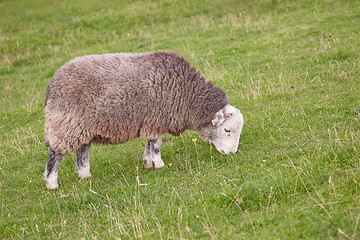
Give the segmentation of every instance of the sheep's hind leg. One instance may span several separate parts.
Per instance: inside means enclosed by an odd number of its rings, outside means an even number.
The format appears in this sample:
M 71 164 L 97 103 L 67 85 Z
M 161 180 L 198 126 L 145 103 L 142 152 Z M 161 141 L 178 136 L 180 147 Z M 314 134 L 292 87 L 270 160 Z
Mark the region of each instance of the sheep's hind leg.
M 90 168 L 90 144 L 83 144 L 76 152 L 76 165 L 79 178 L 82 179 L 86 178 L 91 177 Z
M 147 168 L 161 168 L 165 166 L 165 165 L 161 158 L 160 147 L 162 142 L 160 138 L 157 139 L 149 140 L 147 143 L 144 153 L 143 159 L 144 161 L 144 167 Z
M 60 161 L 64 155 L 56 153 L 53 149 L 49 147 L 48 163 L 47 163 L 44 174 L 44 178 L 46 186 L 49 189 L 55 189 L 59 187 L 57 179 L 58 179 L 58 170 Z

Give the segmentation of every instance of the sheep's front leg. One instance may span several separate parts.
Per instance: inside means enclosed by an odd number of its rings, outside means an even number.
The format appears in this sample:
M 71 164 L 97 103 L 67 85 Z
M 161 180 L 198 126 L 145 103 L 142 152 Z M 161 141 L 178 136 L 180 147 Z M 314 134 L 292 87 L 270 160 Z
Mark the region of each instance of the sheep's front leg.
M 149 168 L 151 167 L 150 164 L 151 166 L 150 150 L 150 141 L 148 141 L 145 148 L 143 156 L 143 160 L 144 166 L 145 168 Z
M 48 163 L 47 163 L 44 174 L 44 178 L 46 186 L 49 189 L 55 189 L 59 187 L 57 179 L 58 179 L 58 171 L 60 160 L 62 159 L 63 155 L 55 152 L 52 148 L 49 147 Z
M 147 143 L 144 153 L 143 157 L 144 165 L 145 168 L 161 168 L 165 166 L 165 165 L 161 158 L 160 147 L 162 142 L 160 137 L 157 139 L 149 140 Z
M 82 179 L 89 177 L 91 177 L 90 168 L 90 144 L 83 144 L 76 152 L 76 165 L 79 178 Z

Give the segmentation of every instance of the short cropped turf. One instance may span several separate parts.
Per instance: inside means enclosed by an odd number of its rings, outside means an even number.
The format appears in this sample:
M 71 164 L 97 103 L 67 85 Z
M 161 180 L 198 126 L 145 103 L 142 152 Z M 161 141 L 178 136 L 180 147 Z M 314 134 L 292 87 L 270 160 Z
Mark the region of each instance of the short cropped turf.
M 241 0 L 189 1 L 165 0 L 159 1 L 31 0 L 1 0 L 0 8 L 0 239 L 360 239 L 360 1 L 347 0 L 259 0 L 255 1 Z M 43 178 L 47 155 L 43 131 L 44 125 L 43 106 L 47 85 L 55 71 L 66 62 L 77 56 L 115 52 L 142 52 L 171 49 L 183 56 L 209 80 L 227 92 L 230 102 L 243 112 L 245 123 L 237 155 L 222 156 L 215 148 L 201 140 L 195 132 L 187 131 L 179 137 L 165 136 L 162 148 L 162 157 L 167 166 L 159 170 L 147 170 L 142 167 L 142 155 L 146 141 L 139 138 L 117 146 L 93 145 L 91 151 L 92 178 L 79 181 L 75 169 L 75 154 L 69 154 L 62 160 L 59 172 L 60 189 L 51 191 L 46 189 Z

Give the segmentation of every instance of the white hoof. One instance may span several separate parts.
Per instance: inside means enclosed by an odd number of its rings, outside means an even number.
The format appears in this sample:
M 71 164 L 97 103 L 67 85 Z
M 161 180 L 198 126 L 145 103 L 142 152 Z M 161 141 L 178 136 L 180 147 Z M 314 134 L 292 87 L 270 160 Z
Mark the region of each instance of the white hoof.
M 155 164 L 155 168 L 158 169 L 162 168 L 166 165 L 165 164 L 162 160 L 160 163 Z
M 59 188 L 58 182 L 57 181 L 57 177 L 53 175 L 48 176 L 50 177 L 44 179 L 45 181 L 46 187 L 49 189 L 55 189 Z
M 91 177 L 90 168 L 91 167 L 87 166 L 85 167 L 84 167 L 80 169 L 78 169 L 78 175 L 80 179 L 84 179 L 90 177 Z
M 147 160 L 149 161 L 144 161 L 144 167 L 149 169 L 150 168 L 158 169 L 164 167 L 165 165 L 165 163 L 160 159 L 162 158 L 157 158 L 159 159 Z

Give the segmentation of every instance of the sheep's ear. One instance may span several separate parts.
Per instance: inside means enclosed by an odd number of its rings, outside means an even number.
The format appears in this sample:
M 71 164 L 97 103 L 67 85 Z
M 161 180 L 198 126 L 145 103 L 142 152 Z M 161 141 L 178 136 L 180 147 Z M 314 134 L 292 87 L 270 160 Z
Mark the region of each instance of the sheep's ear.
M 215 115 L 214 119 L 212 119 L 212 122 L 213 126 L 218 126 L 223 123 L 225 119 L 223 110 L 219 110 L 221 111 L 218 111 Z

